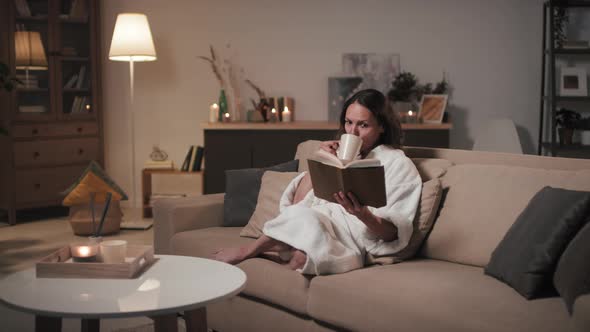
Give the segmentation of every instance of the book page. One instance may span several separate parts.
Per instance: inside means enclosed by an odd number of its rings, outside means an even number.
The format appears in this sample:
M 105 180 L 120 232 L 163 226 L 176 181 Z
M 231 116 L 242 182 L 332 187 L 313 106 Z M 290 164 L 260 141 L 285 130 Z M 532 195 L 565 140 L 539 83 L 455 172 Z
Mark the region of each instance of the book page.
M 343 169 L 348 168 L 355 168 L 372 167 L 381 166 L 381 162 L 377 159 L 356 159 L 349 162 L 345 164 L 336 156 L 324 150 L 320 149 L 321 150 L 316 151 L 310 159 L 318 161 L 324 164 L 329 165 Z

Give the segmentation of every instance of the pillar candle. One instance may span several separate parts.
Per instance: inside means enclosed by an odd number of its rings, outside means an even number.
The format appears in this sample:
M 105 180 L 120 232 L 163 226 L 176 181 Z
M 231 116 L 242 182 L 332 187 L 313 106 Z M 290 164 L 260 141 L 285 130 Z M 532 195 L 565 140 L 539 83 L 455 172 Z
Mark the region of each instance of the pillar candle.
M 223 118 L 223 122 L 227 123 L 230 122 L 231 122 L 231 117 L 230 113 L 226 113 L 228 112 L 224 113 Z
M 209 118 L 209 122 L 212 123 L 218 122 L 219 106 L 215 103 L 210 106 Z
M 291 112 L 289 110 L 287 106 L 286 107 L 285 105 L 284 110 L 282 113 L 282 121 L 285 122 L 291 122 Z

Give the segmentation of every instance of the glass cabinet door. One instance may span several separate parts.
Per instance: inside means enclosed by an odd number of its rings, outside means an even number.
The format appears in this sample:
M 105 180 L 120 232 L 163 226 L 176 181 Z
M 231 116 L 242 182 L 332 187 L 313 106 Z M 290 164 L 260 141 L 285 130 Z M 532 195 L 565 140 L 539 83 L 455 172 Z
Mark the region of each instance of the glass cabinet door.
M 17 84 L 16 93 L 15 119 L 33 121 L 37 120 L 44 121 L 54 117 L 53 106 L 54 100 L 52 92 L 54 75 L 52 69 L 53 62 L 50 56 L 51 50 L 52 29 L 49 23 L 50 19 L 50 2 L 46 0 L 14 0 L 13 8 L 15 12 L 14 29 L 14 61 L 16 77 L 21 81 Z
M 57 39 L 58 51 L 58 82 L 57 87 L 60 89 L 58 111 L 60 118 L 69 118 L 74 119 L 95 117 L 92 99 L 93 85 L 91 73 L 93 69 L 92 62 L 92 51 L 91 47 L 92 31 L 89 19 L 89 12 L 91 3 L 87 0 L 58 0 L 59 7 Z

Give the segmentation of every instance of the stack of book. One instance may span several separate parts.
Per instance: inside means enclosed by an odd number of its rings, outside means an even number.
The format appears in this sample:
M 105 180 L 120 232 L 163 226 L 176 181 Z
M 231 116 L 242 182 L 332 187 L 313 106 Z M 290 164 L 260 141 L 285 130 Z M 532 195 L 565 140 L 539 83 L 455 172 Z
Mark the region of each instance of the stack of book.
M 64 86 L 64 89 L 81 89 L 85 88 L 86 68 L 86 66 L 81 66 L 78 73 L 77 74 L 73 74 Z
M 190 172 L 195 171 L 200 171 L 204 153 L 204 147 L 192 145 L 189 149 L 185 158 L 182 166 L 180 171 L 186 171 Z
M 15 6 L 17 11 L 20 16 L 31 16 L 31 12 L 30 9 L 26 0 L 15 0 Z
M 151 160 L 147 160 L 144 164 L 144 168 L 149 169 L 174 169 L 174 164 L 172 160 L 157 161 Z
M 16 75 L 17 79 L 23 83 L 18 83 L 17 87 L 20 88 L 25 88 L 30 89 L 35 88 L 39 88 L 39 81 L 37 77 L 38 76 L 30 75 L 26 75 L 18 74 L 20 75 Z

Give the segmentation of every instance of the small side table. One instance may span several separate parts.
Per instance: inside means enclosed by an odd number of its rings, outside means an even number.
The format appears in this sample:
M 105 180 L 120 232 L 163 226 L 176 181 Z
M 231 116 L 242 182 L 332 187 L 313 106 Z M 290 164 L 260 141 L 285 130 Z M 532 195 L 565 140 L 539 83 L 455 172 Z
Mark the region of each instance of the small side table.
M 203 171 L 192 171 L 194 172 L 181 171 L 177 169 L 143 169 L 142 172 L 142 218 L 150 218 L 153 216 L 152 211 L 152 207 L 150 204 L 150 200 L 152 193 L 152 175 L 155 174 L 188 175 L 186 174 L 198 174 L 202 176 Z

